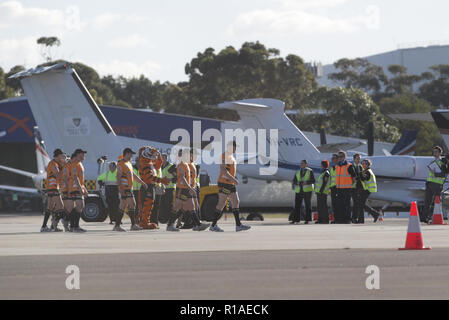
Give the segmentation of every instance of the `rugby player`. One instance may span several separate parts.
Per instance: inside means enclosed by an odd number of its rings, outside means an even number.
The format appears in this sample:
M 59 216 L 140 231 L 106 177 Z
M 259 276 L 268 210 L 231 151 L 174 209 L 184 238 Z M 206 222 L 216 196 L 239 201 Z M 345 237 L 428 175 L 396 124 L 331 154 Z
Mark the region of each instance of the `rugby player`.
M 178 155 L 180 159 L 177 168 L 176 201 L 175 199 L 174 214 L 170 218 L 167 225 L 167 231 L 178 231 L 180 230 L 173 225 L 178 217 L 185 213 L 193 220 L 193 231 L 202 231 L 208 228 L 210 224 L 204 224 L 200 222 L 194 211 L 194 197 L 196 197 L 196 190 L 192 187 L 190 170 L 189 166 L 190 160 L 190 152 L 189 148 L 184 150 L 179 150 Z
M 239 199 L 236 187 L 239 183 L 235 176 L 236 176 L 236 161 L 233 155 L 235 153 L 237 146 L 235 141 L 228 143 L 226 151 L 222 155 L 218 180 L 218 186 L 219 190 L 218 201 L 214 214 L 214 219 L 210 228 L 210 231 L 217 232 L 224 232 L 217 224 L 218 220 L 221 218 L 223 210 L 227 200 L 230 199 L 232 206 L 232 210 L 235 220 L 237 232 L 247 230 L 252 227 L 245 225 L 241 223 L 239 215 Z
M 88 152 L 81 149 L 76 149 L 73 155 L 74 156 L 70 165 L 69 168 L 68 184 L 69 188 L 69 197 L 71 201 L 69 201 L 69 207 L 66 212 L 70 212 L 70 222 L 71 226 L 70 230 L 73 232 L 80 233 L 86 232 L 86 230 L 80 228 L 79 224 L 82 212 L 84 208 L 84 196 L 87 196 L 88 194 L 87 190 L 84 184 L 84 167 L 81 162 L 85 159 L 85 154 Z
M 144 189 L 147 189 L 147 184 L 143 181 L 134 173 L 132 165 L 130 161 L 132 157 L 136 153 L 129 148 L 123 150 L 123 158 L 119 160 L 117 167 L 117 183 L 121 199 L 120 202 L 119 212 L 115 222 L 115 226 L 112 231 L 124 232 L 125 230 L 120 227 L 121 221 L 126 210 L 131 222 L 131 226 L 130 231 L 135 231 L 142 230 L 142 228 L 136 224 L 136 216 L 135 212 L 136 204 L 133 192 L 133 179 L 135 179 L 141 184 Z
M 47 210 L 46 208 L 43 224 L 41 228 L 41 232 L 58 231 L 63 231 L 57 228 L 59 220 L 64 216 L 64 209 L 63 204 L 60 193 L 60 170 L 65 160 L 65 155 L 61 149 L 55 149 L 53 155 L 53 159 L 49 163 L 46 170 L 47 174 L 46 182 L 47 196 Z M 53 221 L 52 222 L 51 228 L 47 228 L 47 223 L 50 216 L 52 216 Z

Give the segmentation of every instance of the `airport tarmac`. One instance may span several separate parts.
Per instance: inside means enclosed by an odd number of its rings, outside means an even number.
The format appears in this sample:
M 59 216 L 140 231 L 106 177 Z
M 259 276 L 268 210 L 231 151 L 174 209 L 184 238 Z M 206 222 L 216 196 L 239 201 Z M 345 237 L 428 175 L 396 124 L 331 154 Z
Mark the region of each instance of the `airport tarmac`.
M 382 223 L 373 224 L 368 217 L 366 225 L 289 225 L 284 219 L 270 218 L 262 222 L 248 222 L 253 228 L 247 232 L 235 233 L 232 217 L 221 223 L 225 233 L 199 232 L 184 230 L 178 233 L 170 233 L 163 230 L 120 233 L 113 233 L 108 223 L 93 223 L 81 225 L 89 231 L 85 234 L 57 233 L 39 234 L 42 217 L 37 215 L 0 215 L 0 299 L 24 299 L 52 298 L 63 299 L 310 299 L 398 299 L 402 298 L 421 299 L 445 299 L 449 293 L 449 282 L 446 275 L 449 269 L 449 226 L 422 226 L 424 242 L 432 251 L 397 251 L 406 243 L 407 219 L 387 219 Z M 64 271 L 69 264 L 80 268 L 81 290 L 67 290 L 65 284 L 67 275 Z M 380 268 L 380 290 L 369 290 L 365 288 L 366 267 L 374 264 Z M 123 227 L 129 228 L 127 221 Z

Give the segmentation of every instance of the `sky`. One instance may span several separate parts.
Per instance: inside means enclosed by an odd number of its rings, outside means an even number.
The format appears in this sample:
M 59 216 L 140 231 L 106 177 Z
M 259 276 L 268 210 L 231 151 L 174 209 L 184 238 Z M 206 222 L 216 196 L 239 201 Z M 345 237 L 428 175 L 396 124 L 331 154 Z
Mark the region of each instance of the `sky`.
M 418 1 L 414 0 L 236 0 L 176 0 L 166 1 L 80 0 L 76 1 L 56 0 L 0 0 L 0 67 L 7 71 L 15 65 L 24 65 L 31 68 L 44 61 L 36 41 L 40 36 L 57 36 L 62 44 L 52 52 L 54 58 L 83 63 L 93 67 L 103 76 L 109 74 L 130 77 L 143 74 L 151 80 L 176 82 L 188 80 L 184 70 L 185 65 L 200 52 L 211 46 L 218 52 L 231 44 L 237 49 L 246 41 L 259 41 L 269 48 L 278 48 L 283 56 L 294 54 L 299 55 L 307 62 L 331 63 L 343 57 L 354 58 L 395 50 L 401 47 L 410 47 L 431 44 L 449 44 L 449 0 Z

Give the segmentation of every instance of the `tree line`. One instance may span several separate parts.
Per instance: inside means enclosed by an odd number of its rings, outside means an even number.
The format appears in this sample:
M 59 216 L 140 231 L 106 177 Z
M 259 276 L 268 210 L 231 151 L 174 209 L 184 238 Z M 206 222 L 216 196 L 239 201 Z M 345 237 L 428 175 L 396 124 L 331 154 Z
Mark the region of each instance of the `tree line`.
M 334 88 L 319 86 L 314 76 L 301 57 L 292 54 L 282 57 L 278 49 L 268 48 L 259 42 L 246 42 L 239 49 L 229 46 L 217 53 L 212 47 L 199 53 L 186 64 L 185 72 L 189 80 L 177 83 L 152 81 L 143 75 L 129 78 L 109 75 L 101 77 L 93 68 L 78 62 L 71 63 L 98 104 L 119 106 L 127 108 L 149 108 L 155 111 L 215 118 L 226 120 L 237 120 L 238 116 L 230 111 L 213 109 L 208 107 L 227 101 L 258 97 L 280 99 L 286 103 L 286 108 L 297 110 L 300 115 L 293 119 L 301 130 L 316 131 L 323 125 L 330 134 L 363 138 L 368 138 L 368 122 L 374 123 L 376 140 L 395 142 L 399 139 L 401 129 L 414 128 L 418 130 L 417 154 L 428 154 L 430 145 L 443 143 L 434 123 L 391 120 L 387 115 L 391 113 L 403 113 L 426 112 L 449 106 L 449 65 L 434 66 L 421 75 L 409 75 L 404 67 L 399 65 L 388 66 L 388 76 L 383 69 L 363 59 L 341 59 L 334 64 L 336 71 L 328 76 L 340 86 Z M 25 69 L 19 65 L 6 72 L 0 66 L 0 100 L 23 94 L 19 81 L 7 77 Z M 46 66 L 62 61 L 52 59 L 50 50 L 53 45 L 60 45 L 59 38 L 38 38 Z

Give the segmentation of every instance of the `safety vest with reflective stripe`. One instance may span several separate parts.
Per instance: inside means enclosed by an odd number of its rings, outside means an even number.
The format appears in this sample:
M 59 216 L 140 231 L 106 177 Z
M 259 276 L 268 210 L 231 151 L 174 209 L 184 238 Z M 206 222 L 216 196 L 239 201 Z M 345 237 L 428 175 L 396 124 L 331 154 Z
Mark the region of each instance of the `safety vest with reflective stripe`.
M 364 190 L 368 190 L 371 193 L 376 193 L 377 191 L 377 185 L 376 178 L 372 170 L 371 169 L 367 169 L 370 174 L 370 180 L 366 181 L 362 181 L 362 183 Z
M 174 175 L 172 174 L 168 171 L 173 165 L 172 163 L 169 163 L 166 167 L 162 169 L 162 177 L 166 177 L 170 179 L 170 180 L 174 178 Z M 172 189 L 176 187 L 176 184 L 172 182 L 169 183 L 169 184 L 164 187 L 167 189 Z
M 140 188 L 140 184 L 137 180 L 133 178 L 133 190 L 139 190 Z M 138 170 L 134 168 L 133 170 L 135 175 L 140 177 Z
M 436 177 L 433 172 L 429 169 L 429 175 L 427 181 L 443 185 L 445 180 L 445 178 L 443 177 Z M 441 160 L 437 160 L 436 163 L 441 169 L 442 162 Z
M 329 173 L 329 170 L 325 170 L 324 172 L 320 174 L 315 185 L 315 193 L 319 194 L 321 193 L 320 191 L 322 187 L 323 183 L 323 180 L 326 173 Z M 326 185 L 323 190 L 322 194 L 328 195 L 330 190 L 331 179 L 329 178 L 326 183 Z
M 305 182 L 309 180 L 310 178 L 310 174 L 312 170 L 312 169 L 309 168 L 305 168 L 306 172 L 302 178 L 301 175 L 301 170 L 297 171 L 296 176 L 298 184 L 300 182 Z M 302 188 L 303 192 L 312 192 L 314 189 L 314 185 L 312 184 L 303 184 Z M 298 185 L 295 186 L 295 191 L 296 193 L 300 193 L 300 186 Z
M 336 187 L 339 188 L 344 189 L 348 189 L 352 188 L 353 184 L 353 180 L 348 170 L 351 165 L 352 164 L 348 163 L 347 164 L 343 166 L 337 165 L 336 168 Z
M 336 171 L 335 167 L 331 167 L 330 172 L 330 188 L 335 187 L 336 185 Z
M 117 171 L 112 172 L 108 170 L 107 170 L 97 177 L 97 181 L 104 181 L 105 183 L 105 185 L 117 185 L 117 180 L 116 173 Z

